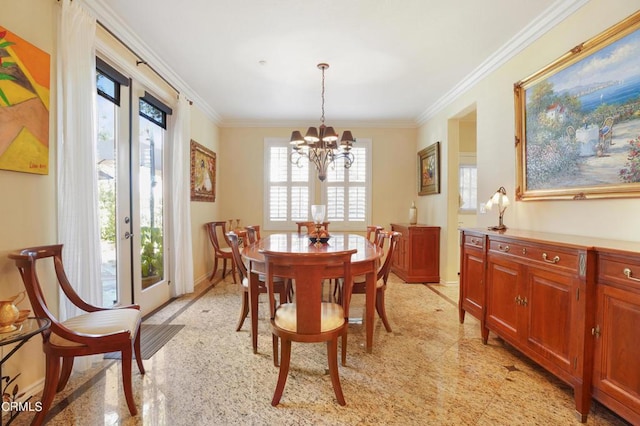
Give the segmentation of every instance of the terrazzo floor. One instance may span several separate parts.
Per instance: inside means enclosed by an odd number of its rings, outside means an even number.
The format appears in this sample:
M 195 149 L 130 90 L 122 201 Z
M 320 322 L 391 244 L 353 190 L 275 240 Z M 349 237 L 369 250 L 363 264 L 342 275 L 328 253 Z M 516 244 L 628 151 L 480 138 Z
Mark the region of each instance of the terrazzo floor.
M 146 375 L 140 375 L 134 362 L 133 387 L 140 414 L 131 418 L 122 391 L 120 361 L 104 360 L 82 374 L 74 373 L 64 391 L 57 395 L 48 417 L 48 425 L 367 425 L 580 425 L 574 415 L 573 390 L 493 335 L 486 346 L 482 344 L 478 320 L 468 315 L 464 324 L 459 324 L 457 309 L 458 286 L 405 284 L 392 274 L 387 291 L 387 311 L 393 332 L 387 333 L 376 316 L 373 353 L 367 354 L 364 347 L 364 326 L 356 323 L 350 325 L 347 366 L 339 369 L 347 406 L 337 405 L 326 369 L 326 346 L 322 344 L 293 344 L 290 373 L 280 406 L 273 408 L 270 403 L 278 372 L 272 361 L 266 299 L 261 299 L 258 354 L 252 353 L 248 320 L 240 332 L 234 332 L 239 312 L 241 289 L 228 277 L 212 286 L 201 286 L 195 293 L 176 300 L 146 319 L 147 323 L 185 324 L 184 328 L 150 359 L 144 362 Z M 629 424 L 594 400 L 586 425 L 624 425 Z M 364 295 L 354 295 L 352 312 L 362 312 Z M 32 415 L 25 413 L 15 419 L 14 425 L 29 425 Z

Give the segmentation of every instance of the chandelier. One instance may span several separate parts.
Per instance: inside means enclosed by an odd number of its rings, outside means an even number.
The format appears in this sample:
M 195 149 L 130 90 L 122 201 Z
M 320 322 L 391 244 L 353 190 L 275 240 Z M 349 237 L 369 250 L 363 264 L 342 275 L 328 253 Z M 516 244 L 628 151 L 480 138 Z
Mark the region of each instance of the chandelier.
M 318 128 L 314 127 L 309 127 L 303 139 L 300 131 L 293 131 L 291 137 L 290 144 L 293 145 L 293 150 L 290 155 L 290 162 L 300 167 L 304 165 L 300 162 L 307 160 L 316 166 L 318 173 L 318 179 L 323 182 L 326 178 L 328 166 L 340 158 L 344 159 L 344 167 L 349 168 L 354 161 L 354 155 L 350 150 L 355 141 L 350 130 L 345 130 L 342 134 L 339 146 L 337 142 L 339 138 L 333 127 L 329 127 L 325 126 L 325 113 L 324 109 L 325 95 L 325 70 L 330 66 L 325 63 L 321 63 L 316 66 L 322 71 L 322 105 L 321 124 Z

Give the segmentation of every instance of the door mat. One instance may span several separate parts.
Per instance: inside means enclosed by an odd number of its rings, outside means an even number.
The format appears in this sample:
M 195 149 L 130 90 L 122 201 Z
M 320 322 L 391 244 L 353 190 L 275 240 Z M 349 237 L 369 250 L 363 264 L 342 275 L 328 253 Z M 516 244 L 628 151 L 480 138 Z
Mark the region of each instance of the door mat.
M 182 329 L 185 325 L 167 324 L 141 324 L 141 355 L 143 360 L 148 360 L 163 346 Z M 105 354 L 104 359 L 121 359 L 121 352 L 112 352 Z

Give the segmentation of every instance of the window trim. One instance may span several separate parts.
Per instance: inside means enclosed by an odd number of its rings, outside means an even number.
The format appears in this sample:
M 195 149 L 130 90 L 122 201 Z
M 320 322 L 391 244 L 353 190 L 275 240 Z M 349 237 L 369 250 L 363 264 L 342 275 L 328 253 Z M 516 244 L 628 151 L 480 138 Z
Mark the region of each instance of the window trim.
M 372 170 L 373 158 L 372 139 L 368 138 L 357 138 L 354 147 L 364 147 L 366 151 L 366 174 L 364 183 L 366 200 L 365 211 L 365 218 L 363 222 L 352 222 L 348 220 L 338 222 L 327 219 L 331 222 L 330 226 L 330 230 L 341 231 L 363 231 L 371 221 L 372 199 Z M 321 203 L 326 204 L 328 199 L 327 189 L 330 183 L 326 181 L 321 183 Z M 338 160 L 335 165 L 338 167 L 343 167 L 342 160 Z M 345 187 L 347 191 L 350 186 L 348 183 Z
M 459 177 L 461 168 L 466 167 L 471 167 L 475 168 L 477 174 L 477 157 L 476 153 L 472 152 L 459 152 L 458 173 Z M 471 208 L 466 208 L 458 207 L 458 213 L 463 214 L 477 214 L 478 210 L 477 201 L 475 206 Z M 458 185 L 458 191 L 460 191 L 460 186 L 461 182 L 459 180 Z M 477 200 L 477 192 L 476 194 L 476 202 Z M 460 197 L 462 196 L 460 193 Z M 477 183 L 477 176 L 476 181 Z

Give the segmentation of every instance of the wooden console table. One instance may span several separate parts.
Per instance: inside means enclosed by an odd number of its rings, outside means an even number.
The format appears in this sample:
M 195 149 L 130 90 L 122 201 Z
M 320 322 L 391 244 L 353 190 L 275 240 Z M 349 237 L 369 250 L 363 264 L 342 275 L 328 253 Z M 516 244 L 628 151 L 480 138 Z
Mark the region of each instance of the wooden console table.
M 640 323 L 640 243 L 618 241 L 508 229 L 503 232 L 478 229 L 461 229 L 461 239 L 459 317 L 462 324 L 467 312 L 480 320 L 483 343 L 487 343 L 489 332 L 493 332 L 574 388 L 577 417 L 584 423 L 588 414 L 592 396 L 634 424 L 640 424 L 640 345 L 636 344 L 640 335 L 636 324 Z

